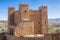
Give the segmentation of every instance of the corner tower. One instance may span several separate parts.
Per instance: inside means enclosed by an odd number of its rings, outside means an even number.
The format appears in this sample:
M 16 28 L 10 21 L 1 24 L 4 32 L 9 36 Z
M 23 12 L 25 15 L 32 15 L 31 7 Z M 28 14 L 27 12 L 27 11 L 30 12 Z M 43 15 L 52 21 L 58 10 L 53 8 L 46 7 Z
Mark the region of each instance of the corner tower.
M 14 23 L 14 13 L 12 13 L 16 10 L 15 9 L 14 7 L 9 7 L 8 10 L 8 23 L 9 25 L 13 25 Z
M 11 35 L 15 34 L 14 33 L 14 27 L 13 27 L 15 23 L 14 24 L 14 20 L 15 14 L 14 16 L 15 8 L 13 7 L 9 7 L 8 10 L 8 33 Z M 11 26 L 12 26 L 12 27 L 11 28 Z
M 40 9 L 41 16 L 40 20 L 41 18 L 41 33 L 44 34 L 48 33 L 48 22 L 47 11 L 47 6 L 42 6 L 38 9 Z

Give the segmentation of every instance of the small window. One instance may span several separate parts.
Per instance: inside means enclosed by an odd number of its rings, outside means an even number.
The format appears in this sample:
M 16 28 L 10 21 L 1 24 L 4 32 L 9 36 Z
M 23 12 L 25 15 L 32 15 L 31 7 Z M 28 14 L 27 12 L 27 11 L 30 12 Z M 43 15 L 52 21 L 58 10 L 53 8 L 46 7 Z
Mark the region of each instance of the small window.
M 25 9 L 25 14 L 27 12 Z

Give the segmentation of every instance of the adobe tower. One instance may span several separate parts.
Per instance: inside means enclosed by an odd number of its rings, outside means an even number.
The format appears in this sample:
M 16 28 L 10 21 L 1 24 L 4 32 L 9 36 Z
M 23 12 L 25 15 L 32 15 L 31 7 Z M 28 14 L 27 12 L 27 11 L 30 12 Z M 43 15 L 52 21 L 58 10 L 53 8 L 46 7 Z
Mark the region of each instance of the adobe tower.
M 40 9 L 36 10 L 33 10 L 29 9 L 29 8 L 28 4 L 19 4 L 19 9 L 16 11 L 14 7 L 9 7 L 8 10 L 8 23 L 9 33 L 13 35 L 19 36 L 28 35 L 40 34 L 44 34 L 48 33 L 48 21 L 47 10 L 47 6 L 42 6 L 38 8 Z

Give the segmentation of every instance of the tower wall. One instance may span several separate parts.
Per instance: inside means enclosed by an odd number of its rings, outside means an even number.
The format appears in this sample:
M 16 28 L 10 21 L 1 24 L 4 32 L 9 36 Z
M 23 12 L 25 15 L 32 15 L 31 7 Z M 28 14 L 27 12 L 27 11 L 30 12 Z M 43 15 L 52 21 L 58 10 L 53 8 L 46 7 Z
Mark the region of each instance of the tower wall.
M 27 9 L 28 8 L 28 4 L 19 4 L 19 10 L 25 9 L 26 8 Z
M 16 11 L 15 14 L 14 22 L 16 26 L 21 22 L 21 13 L 18 11 Z
M 28 4 L 20 4 L 19 6 L 19 10 L 21 14 L 21 19 L 27 21 L 25 20 L 29 20 L 29 15 Z
M 41 34 L 40 28 L 41 26 L 40 27 L 41 21 L 40 23 L 41 19 L 40 21 L 41 15 L 40 17 L 41 13 L 37 10 L 33 10 L 35 11 L 30 12 L 30 20 L 34 22 L 34 34 Z
M 40 7 L 41 17 L 41 33 L 44 34 L 48 33 L 48 23 L 47 12 L 47 7 L 46 6 L 42 6 Z
M 14 16 L 15 8 L 11 7 L 10 7 L 8 9 L 8 33 L 12 35 L 14 34 L 14 28 L 13 28 L 15 15 Z
M 9 7 L 8 10 L 8 22 L 9 26 L 11 24 L 13 24 L 14 18 L 14 13 L 13 13 L 15 10 L 15 8 Z

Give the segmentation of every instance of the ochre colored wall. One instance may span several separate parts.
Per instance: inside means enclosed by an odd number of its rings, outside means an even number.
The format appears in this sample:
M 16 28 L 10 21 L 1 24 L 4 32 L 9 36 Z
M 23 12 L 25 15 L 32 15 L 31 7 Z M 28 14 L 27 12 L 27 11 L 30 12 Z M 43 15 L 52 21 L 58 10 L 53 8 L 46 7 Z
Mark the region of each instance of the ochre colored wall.
M 14 23 L 16 27 L 14 27 L 14 30 L 16 31 L 13 31 L 19 33 L 16 35 L 20 34 L 18 35 L 24 35 L 37 34 L 44 34 L 48 33 L 48 23 L 47 12 L 47 8 L 48 7 L 44 6 L 39 7 L 39 10 L 32 10 L 28 9 L 28 7 L 29 9 L 28 4 L 20 4 L 19 6 L 19 10 L 15 11 L 15 9 L 13 8 L 9 8 L 8 11 L 8 21 L 9 25 L 13 26 L 11 24 L 13 23 L 10 24 L 11 21 L 13 22 L 13 19 L 14 19 Z M 12 20 L 10 21 L 10 15 L 11 15 L 13 16 L 11 16 Z M 31 25 L 28 24 L 32 23 L 33 21 L 33 24 Z M 26 24 L 27 21 L 29 23 L 27 24 Z M 14 13 L 14 18 L 13 15 L 12 14 Z M 22 27 L 22 29 L 20 28 L 19 27 Z M 26 25 L 30 25 L 28 26 Z M 21 25 L 22 25 L 23 26 L 21 26 Z M 32 26 L 33 25 L 35 26 Z M 21 33 L 21 31 L 22 31 L 22 32 Z M 24 23 L 24 22 L 25 22 L 25 23 Z

